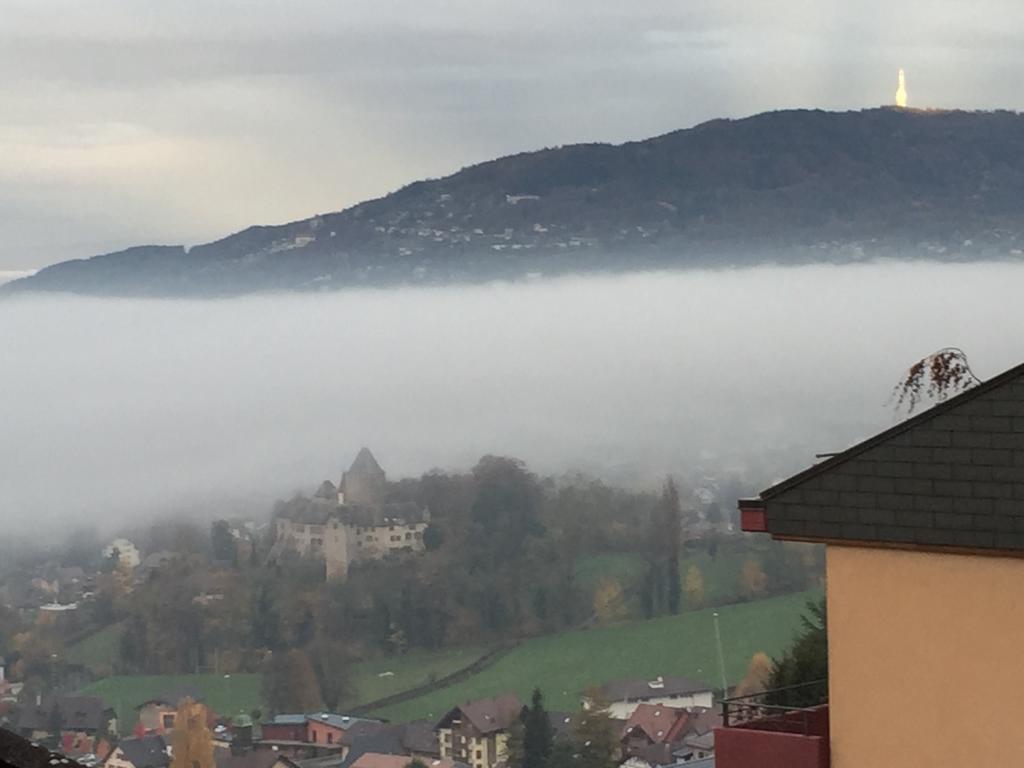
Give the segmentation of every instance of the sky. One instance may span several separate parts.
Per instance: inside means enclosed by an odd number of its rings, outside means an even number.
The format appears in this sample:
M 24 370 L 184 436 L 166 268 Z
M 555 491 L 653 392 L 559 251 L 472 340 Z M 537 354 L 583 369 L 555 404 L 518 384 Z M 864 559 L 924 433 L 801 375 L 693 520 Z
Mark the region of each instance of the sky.
M 274 500 L 314 491 L 324 478 L 337 482 L 361 446 L 368 445 L 392 478 L 418 476 L 436 466 L 465 472 L 485 453 L 517 456 L 543 474 L 582 470 L 616 483 L 655 490 L 670 472 L 691 488 L 705 475 L 739 478 L 749 494 L 813 463 L 815 453 L 837 451 L 896 422 L 889 394 L 910 363 L 945 345 L 962 346 L 978 376 L 985 380 L 1020 361 L 1016 335 L 991 330 L 1024 326 L 1024 305 L 1018 299 L 1024 266 L 1007 264 L 940 265 L 920 262 L 619 275 L 472 286 L 253 296 L 215 301 L 107 299 L 26 293 L 0 302 L 0 513 L 6 534 L 90 524 L 106 529 L 163 515 L 268 517 Z
M 493 0 L 175 0 L 0 0 L 0 272 L 28 269 L 144 243 L 196 244 L 257 224 L 279 223 L 339 209 L 381 195 L 419 178 L 440 176 L 495 156 L 567 143 L 640 139 L 719 117 L 738 117 L 779 108 L 856 109 L 892 101 L 898 67 L 906 68 L 911 106 L 1021 109 L 1020 74 L 1024 64 L 1024 4 L 1012 0 L 936 3 L 925 0 L 776 0 L 770 3 L 745 0 L 519 0 L 515 3 Z

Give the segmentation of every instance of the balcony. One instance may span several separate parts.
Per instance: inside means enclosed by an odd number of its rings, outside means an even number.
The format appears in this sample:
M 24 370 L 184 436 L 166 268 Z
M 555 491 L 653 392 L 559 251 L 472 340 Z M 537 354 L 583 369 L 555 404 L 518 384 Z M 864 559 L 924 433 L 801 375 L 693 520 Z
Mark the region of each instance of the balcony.
M 747 768 L 752 765 L 761 768 L 830 768 L 829 726 L 827 680 L 818 682 L 721 700 L 723 726 L 716 728 L 715 737 L 716 768 Z

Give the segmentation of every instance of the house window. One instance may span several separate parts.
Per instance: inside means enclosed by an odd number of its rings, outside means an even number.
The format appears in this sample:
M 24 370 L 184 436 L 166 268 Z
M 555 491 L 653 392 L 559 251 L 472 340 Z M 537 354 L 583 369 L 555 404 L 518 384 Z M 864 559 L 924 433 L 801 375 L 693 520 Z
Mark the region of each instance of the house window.
M 406 532 L 405 537 L 406 540 L 410 540 L 412 539 L 412 535 L 410 532 Z
M 333 741 L 333 733 L 329 732 L 327 734 L 327 743 L 332 745 Z
M 481 749 L 477 749 L 475 755 L 477 761 L 482 761 L 483 757 L 483 752 Z
M 167 713 L 162 716 L 163 728 L 166 729 L 171 729 L 174 727 L 175 715 L 174 713 Z
M 312 739 L 311 739 L 313 743 L 317 743 L 317 735 L 316 731 L 312 731 L 311 733 Z

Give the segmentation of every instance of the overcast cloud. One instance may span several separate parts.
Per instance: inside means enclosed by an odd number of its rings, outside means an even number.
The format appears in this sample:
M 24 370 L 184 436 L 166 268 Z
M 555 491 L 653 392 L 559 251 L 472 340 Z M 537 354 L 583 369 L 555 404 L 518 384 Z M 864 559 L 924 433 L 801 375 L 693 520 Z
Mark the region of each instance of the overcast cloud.
M 1010 0 L 964 3 L 791 0 L 760 4 L 739 0 L 559 0 L 429 2 L 425 0 L 259 0 L 150 2 L 145 0 L 0 0 L 0 270 L 28 268 L 141 243 L 197 243 L 255 224 L 285 221 L 339 209 L 412 181 L 510 152 L 581 141 L 644 138 L 712 118 L 787 107 L 858 108 L 890 101 L 897 67 L 906 67 L 913 106 L 1020 109 L 1024 5 Z

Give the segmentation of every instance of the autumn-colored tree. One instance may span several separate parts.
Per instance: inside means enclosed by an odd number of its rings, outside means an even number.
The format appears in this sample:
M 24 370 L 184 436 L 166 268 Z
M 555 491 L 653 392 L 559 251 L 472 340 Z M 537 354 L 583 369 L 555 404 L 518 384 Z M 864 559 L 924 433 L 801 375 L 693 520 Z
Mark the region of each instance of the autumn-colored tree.
M 748 665 L 747 673 L 736 689 L 733 695 L 742 696 L 760 693 L 767 689 L 773 673 L 773 662 L 767 654 L 759 651 L 753 655 Z
M 609 623 L 626 618 L 626 608 L 623 590 L 620 583 L 616 579 L 610 578 L 604 578 L 594 592 L 593 603 L 594 613 L 600 623 Z
M 589 708 L 581 714 L 574 724 L 572 736 L 575 748 L 576 759 L 573 764 L 579 768 L 614 768 L 617 764 L 617 757 L 619 746 L 615 727 L 608 709 L 608 702 L 603 699 L 599 691 L 594 690 L 587 692 L 587 697 L 591 703 Z
M 703 604 L 705 595 L 705 587 L 703 574 L 696 564 L 691 564 L 687 571 L 685 589 L 687 601 L 688 605 L 692 608 L 700 607 Z
M 741 573 L 741 581 L 744 594 L 749 598 L 761 596 L 765 593 L 767 586 L 767 577 L 759 562 L 755 559 L 749 558 L 744 562 Z
M 215 768 L 214 751 L 212 735 L 208 726 L 207 708 L 203 705 L 187 697 L 179 701 L 172 740 L 173 757 L 170 768 Z
M 273 713 L 290 712 L 309 712 L 321 709 L 323 705 L 320 686 L 310 659 L 305 651 L 298 649 L 287 650 L 272 654 L 263 678 L 264 690 L 264 698 Z

